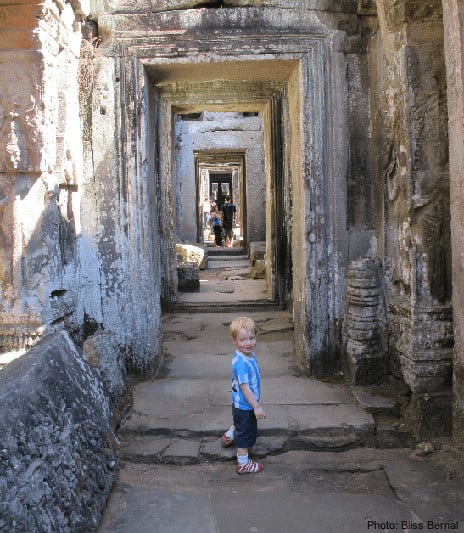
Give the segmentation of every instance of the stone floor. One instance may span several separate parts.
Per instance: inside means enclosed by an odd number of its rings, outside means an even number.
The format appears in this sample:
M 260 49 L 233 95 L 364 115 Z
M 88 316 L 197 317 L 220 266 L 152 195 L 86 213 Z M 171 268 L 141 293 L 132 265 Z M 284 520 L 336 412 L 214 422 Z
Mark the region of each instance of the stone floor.
M 446 462 L 447 443 L 415 443 L 397 418 L 398 410 L 397 398 L 369 389 L 351 389 L 342 382 L 324 382 L 296 375 L 293 363 L 293 328 L 290 314 L 276 309 L 246 311 L 258 324 L 257 352 L 262 372 L 262 400 L 267 416 L 259 425 L 259 439 L 252 452 L 265 465 L 262 473 L 239 477 L 235 471 L 234 448 L 222 449 L 218 439 L 230 423 L 230 362 L 233 348 L 227 328 L 232 318 L 243 313 L 243 306 L 224 311 L 214 307 L 208 291 L 201 292 L 205 312 L 183 310 L 166 314 L 163 320 L 163 342 L 164 364 L 162 376 L 133 383 L 133 409 L 119 430 L 121 453 L 119 474 L 99 528 L 100 533 L 188 532 L 195 533 L 308 533 L 438 530 L 464 531 L 464 484 L 459 465 Z M 204 272 L 208 280 L 227 281 L 224 277 L 234 276 L 238 284 L 246 281 L 246 264 L 231 266 L 235 260 Z M 247 290 L 247 296 L 259 297 L 262 293 Z
M 235 255 L 225 255 L 229 250 L 224 248 L 218 249 L 211 248 L 208 259 L 208 268 L 200 271 L 200 292 L 178 292 L 178 304 L 216 304 L 221 303 L 229 305 L 234 305 L 255 302 L 268 303 L 272 301 L 272 293 L 267 287 L 264 279 L 250 279 L 250 263 L 246 254 L 240 254 L 240 250 L 234 249 Z

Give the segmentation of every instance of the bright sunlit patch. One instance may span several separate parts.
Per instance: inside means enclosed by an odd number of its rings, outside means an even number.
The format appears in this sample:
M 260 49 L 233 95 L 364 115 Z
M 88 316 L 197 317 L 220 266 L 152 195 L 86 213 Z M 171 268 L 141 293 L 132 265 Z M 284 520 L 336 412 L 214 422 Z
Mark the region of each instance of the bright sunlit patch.
M 7 352 L 0 354 L 0 369 L 2 368 L 1 367 L 6 365 L 17 358 L 23 355 L 26 351 L 25 349 L 23 350 L 8 352 Z

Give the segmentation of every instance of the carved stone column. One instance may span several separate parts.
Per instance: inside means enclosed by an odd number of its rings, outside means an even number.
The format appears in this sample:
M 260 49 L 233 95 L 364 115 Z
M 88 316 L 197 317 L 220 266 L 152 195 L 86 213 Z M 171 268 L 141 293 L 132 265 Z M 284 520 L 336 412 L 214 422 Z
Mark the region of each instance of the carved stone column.
M 353 385 L 369 385 L 381 383 L 385 379 L 387 364 L 383 337 L 384 331 L 384 304 L 381 290 L 379 261 L 373 258 L 364 258 L 351 262 L 347 275 L 347 303 L 344 324 L 344 341 L 345 363 L 349 379 Z
M 384 157 L 382 170 L 385 186 L 385 266 L 390 288 L 388 298 L 390 369 L 404 379 L 412 391 L 411 414 L 417 421 L 417 434 L 422 437 L 448 433 L 451 426 L 451 357 L 452 351 L 450 231 L 446 80 L 444 65 L 442 5 L 440 0 L 430 2 L 379 0 L 377 5 L 382 38 L 384 76 L 380 90 L 379 122 L 382 130 L 383 148 L 380 153 Z

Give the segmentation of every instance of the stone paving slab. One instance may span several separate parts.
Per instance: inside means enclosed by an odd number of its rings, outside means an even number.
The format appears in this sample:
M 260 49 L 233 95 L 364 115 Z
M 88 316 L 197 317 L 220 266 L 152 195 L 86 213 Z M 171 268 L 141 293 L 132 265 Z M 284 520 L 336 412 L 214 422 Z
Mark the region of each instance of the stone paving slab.
M 222 378 L 231 374 L 231 369 L 230 356 L 224 357 L 220 357 L 216 355 L 203 355 L 194 355 L 194 362 L 191 355 L 177 355 L 174 361 L 169 365 L 171 377 L 192 379 L 197 378 L 207 379 Z
M 164 450 L 170 446 L 172 442 L 172 438 L 161 437 L 153 438 L 153 436 L 131 436 L 126 443 L 123 443 L 123 460 L 130 461 L 136 463 L 151 463 L 158 462 L 158 458 Z
M 199 460 L 199 454 L 201 442 L 200 439 L 194 440 L 188 439 L 175 439 L 170 444 L 161 454 L 161 462 L 179 465 L 197 464 Z
M 122 467 L 99 528 L 99 533 L 213 533 L 365 533 L 375 531 L 387 531 L 444 530 L 443 525 L 447 519 L 458 526 L 453 531 L 464 531 L 464 479 L 447 480 L 443 471 L 433 461 L 433 457 L 417 459 L 411 450 L 380 450 L 366 448 L 337 453 L 294 451 L 265 458 L 263 471 L 257 475 L 241 476 L 236 475 L 233 461 L 219 461 L 188 466 L 126 464 Z M 433 529 L 428 528 L 428 520 L 433 520 Z
M 209 376 L 220 375 L 229 377 L 231 373 L 231 363 L 233 352 L 235 348 L 232 342 L 224 343 L 223 338 L 217 341 L 209 339 L 208 342 L 193 340 L 186 342 L 174 340 L 163 343 L 165 356 L 168 360 L 169 373 L 170 377 L 201 377 L 202 372 Z M 289 374 L 289 357 L 293 352 L 293 342 L 280 342 L 277 346 L 273 343 L 261 342 L 259 346 L 259 358 L 261 370 L 264 379 L 271 377 L 285 376 Z
M 200 303 L 206 305 L 209 303 L 216 304 L 220 301 L 225 304 L 229 303 L 235 305 L 244 302 L 254 302 L 264 300 L 270 300 L 271 296 L 266 286 L 265 280 L 247 280 L 235 281 L 236 280 L 227 281 L 213 281 L 209 282 L 200 280 L 200 291 L 192 293 L 182 292 L 178 293 L 178 303 Z M 231 292 L 225 292 L 226 289 Z
M 334 435 L 341 431 L 374 432 L 375 428 L 375 423 L 372 416 L 356 406 L 343 404 L 344 405 L 314 405 L 309 408 L 305 406 L 291 406 L 291 412 L 296 422 L 291 425 L 289 429 L 302 434 L 306 433 L 317 432 L 324 434 L 330 432 Z
M 353 398 L 349 392 L 343 387 L 336 387 L 314 380 L 309 380 L 305 378 L 299 378 L 288 376 L 279 376 L 271 378 L 263 378 L 262 383 L 262 405 L 268 405 L 279 404 L 283 405 L 288 404 L 306 405 L 321 404 L 354 404 Z M 225 379 L 217 379 L 209 384 L 209 401 L 211 405 L 217 405 L 230 404 L 231 398 L 231 383 L 229 378 Z
M 314 379 L 303 378 L 299 378 L 291 376 L 281 376 L 277 378 L 262 379 L 262 403 L 266 405 L 275 404 L 304 405 L 353 404 L 353 398 L 349 392 L 343 388 L 330 385 Z

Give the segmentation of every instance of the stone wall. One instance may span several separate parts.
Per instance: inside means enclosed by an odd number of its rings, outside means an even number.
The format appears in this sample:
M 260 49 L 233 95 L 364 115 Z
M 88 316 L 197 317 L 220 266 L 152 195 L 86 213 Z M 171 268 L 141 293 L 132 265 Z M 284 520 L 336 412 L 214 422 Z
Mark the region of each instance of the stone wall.
M 454 414 L 453 427 L 454 440 L 458 446 L 463 447 L 464 441 L 464 260 L 464 188 L 463 184 L 464 168 L 464 153 L 463 149 L 464 127 L 462 119 L 464 112 L 464 97 L 463 64 L 464 57 L 463 42 L 464 37 L 463 30 L 464 7 L 462 2 L 458 0 L 444 0 L 443 4 L 445 33 L 445 40 L 448 92 L 450 148 L 450 164 L 451 186 L 450 190 L 451 212 L 451 233 L 453 252 L 453 295 L 454 347 L 453 410 Z
M 79 242 L 80 288 L 78 296 L 77 309 L 80 320 L 92 330 L 101 328 L 114 334 L 118 343 L 124 348 L 129 368 L 137 372 L 152 372 L 158 364 L 160 351 L 160 331 L 161 313 L 160 309 L 159 242 L 159 213 L 155 179 L 150 172 L 149 161 L 154 157 L 147 123 L 146 90 L 144 79 L 132 78 L 126 71 L 130 65 L 105 57 L 96 50 L 88 59 L 81 58 L 81 86 L 90 88 L 86 99 L 81 99 L 81 108 L 84 166 L 81 202 L 82 226 Z
M 87 2 L 62 3 L 49 0 L 43 3 L 27 2 L 0 6 L 1 27 L 0 34 L 0 350 L 11 350 L 33 345 L 44 331 L 66 325 L 71 329 L 75 326 L 77 238 L 80 229 L 79 192 L 82 175 L 82 153 L 78 116 L 79 112 L 77 75 L 81 36 L 80 28 L 75 17 L 85 16 L 89 7 Z
M 155 181 L 147 175 L 143 162 L 151 157 L 142 155 L 148 128 L 143 128 L 137 143 L 125 143 L 121 124 L 126 119 L 131 125 L 145 116 L 128 100 L 127 114 L 121 115 L 119 86 L 124 74 L 113 60 L 106 60 L 98 52 L 98 26 L 90 21 L 83 22 L 90 8 L 87 1 L 57 2 L 48 0 L 39 4 L 32 2 L 0 6 L 2 25 L 0 35 L 0 351 L 31 347 L 45 332 L 66 328 L 79 343 L 98 328 L 114 332 L 125 351 L 130 366 L 139 371 L 151 370 L 159 353 L 160 293 L 156 253 L 157 219 Z M 141 93 L 128 91 L 124 95 L 140 101 Z
M 427 410 L 427 415 L 416 413 L 419 419 L 449 420 L 451 383 L 452 333 L 451 294 L 451 260 L 447 116 L 446 79 L 444 63 L 442 8 L 440 1 L 428 2 L 427 9 L 418 9 L 416 2 L 377 1 L 379 33 L 372 42 L 376 46 L 370 57 L 374 81 L 372 114 L 374 137 L 373 152 L 379 154 L 374 185 L 376 198 L 382 197 L 381 213 L 376 216 L 378 249 L 384 268 L 389 330 L 389 370 L 406 382 L 417 397 L 414 405 Z M 434 425 L 416 425 L 418 434 L 427 434 Z M 452 430 L 449 422 L 445 431 Z M 425 394 L 427 401 L 420 400 Z
M 46 336 L 27 353 L 0 370 L 0 403 L 2 407 L 2 416 L 0 420 L 0 530 L 13 533 L 58 531 L 63 532 L 96 530 L 115 472 L 116 444 L 111 427 L 109 399 L 103 392 L 103 385 L 96 369 L 85 362 L 82 355 L 78 353 L 65 332 Z

